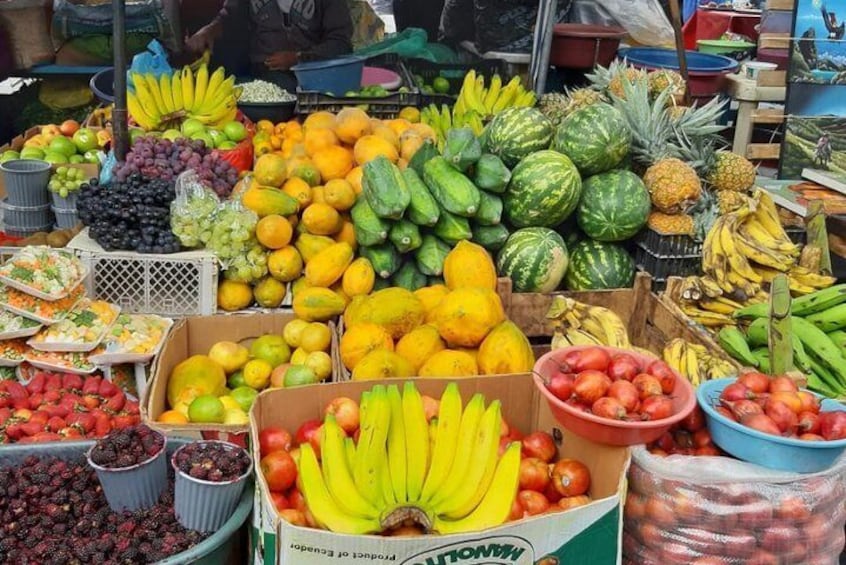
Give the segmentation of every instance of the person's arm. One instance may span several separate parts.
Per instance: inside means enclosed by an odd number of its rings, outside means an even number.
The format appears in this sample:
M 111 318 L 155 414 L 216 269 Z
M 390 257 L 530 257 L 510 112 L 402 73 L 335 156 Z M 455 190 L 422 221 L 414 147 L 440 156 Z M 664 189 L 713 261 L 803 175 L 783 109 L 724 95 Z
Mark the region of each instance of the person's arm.
M 212 49 L 214 42 L 222 36 L 224 27 L 233 15 L 237 14 L 240 8 L 240 4 L 241 0 L 225 0 L 223 6 L 217 15 L 211 22 L 200 29 L 192 36 L 186 40 L 186 48 L 191 51 L 198 53 Z
M 325 0 L 324 5 L 322 27 L 322 39 L 310 48 L 299 52 L 299 59 L 303 61 L 334 58 L 351 52 L 352 48 L 351 40 L 353 32 L 353 26 L 347 0 Z

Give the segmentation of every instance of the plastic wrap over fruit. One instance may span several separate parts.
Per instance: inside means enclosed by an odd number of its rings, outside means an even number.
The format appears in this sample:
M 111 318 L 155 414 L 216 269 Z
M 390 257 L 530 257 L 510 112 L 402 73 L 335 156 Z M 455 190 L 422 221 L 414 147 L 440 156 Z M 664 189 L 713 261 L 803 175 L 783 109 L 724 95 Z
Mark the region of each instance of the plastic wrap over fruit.
M 846 524 L 846 458 L 841 457 L 832 468 L 817 474 L 800 474 L 774 471 L 726 457 L 654 456 L 642 447 L 633 448 L 624 516 L 623 563 L 634 565 L 717 565 L 774 564 L 830 565 L 837 563 L 845 542 L 844 531 Z
M 187 248 L 194 248 L 202 246 L 210 240 L 216 214 L 221 204 L 218 196 L 211 190 L 205 187 L 194 170 L 188 170 L 179 175 L 175 183 L 175 197 L 171 205 L 171 228 L 173 232 L 179 239 L 181 244 Z

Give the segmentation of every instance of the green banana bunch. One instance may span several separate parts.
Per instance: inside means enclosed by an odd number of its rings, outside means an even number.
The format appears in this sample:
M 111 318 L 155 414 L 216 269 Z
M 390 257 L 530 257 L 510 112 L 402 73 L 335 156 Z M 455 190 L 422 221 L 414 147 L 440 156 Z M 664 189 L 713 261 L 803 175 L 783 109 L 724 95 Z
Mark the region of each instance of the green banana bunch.
M 718 333 L 718 340 L 722 348 L 734 358 L 745 365 L 757 367 L 758 363 L 757 359 L 753 356 L 745 337 L 741 331 L 735 327 L 728 326 L 720 329 Z
M 513 442 L 499 455 L 501 408 L 497 399 L 486 406 L 484 396 L 476 393 L 464 407 L 457 383 L 450 383 L 441 396 L 438 417 L 427 423 L 422 397 L 413 383 L 407 382 L 401 392 L 397 385 L 377 385 L 362 394 L 360 408 L 360 436 L 357 446 L 348 439 L 332 415 L 327 415 L 321 431 L 322 459 L 319 463 L 311 446 L 302 445 L 299 464 L 300 482 L 308 508 L 318 523 L 333 532 L 349 534 L 377 533 L 397 526 L 409 518 L 431 530 L 444 534 L 478 531 L 502 524 L 507 519 L 518 488 L 521 453 L 520 442 Z

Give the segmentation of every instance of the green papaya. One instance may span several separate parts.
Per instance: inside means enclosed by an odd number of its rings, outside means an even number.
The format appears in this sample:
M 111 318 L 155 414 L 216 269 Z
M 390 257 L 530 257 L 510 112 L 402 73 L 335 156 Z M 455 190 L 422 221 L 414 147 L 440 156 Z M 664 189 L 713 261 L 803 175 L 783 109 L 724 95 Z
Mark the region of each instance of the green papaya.
M 492 226 L 500 224 L 503 210 L 503 201 L 499 196 L 482 191 L 480 191 L 480 206 L 474 219 L 479 225 Z
M 400 268 L 402 261 L 401 256 L 392 244 L 388 243 L 384 243 L 380 245 L 360 247 L 359 254 L 369 260 L 377 276 L 386 279 L 390 277 Z
M 385 157 L 381 155 L 366 163 L 363 168 L 362 187 L 362 192 L 376 215 L 382 218 L 395 220 L 401 218 L 410 201 L 410 194 L 405 180 L 397 166 Z
M 466 127 L 450 129 L 447 133 L 444 148 L 443 157 L 450 164 L 459 170 L 463 172 L 467 171 L 470 167 L 478 161 L 482 154 L 481 145 L 471 129 Z
M 478 188 L 491 192 L 498 193 L 504 193 L 511 178 L 511 172 L 498 156 L 491 154 L 483 154 L 475 164 L 473 181 Z
M 423 240 L 421 246 L 415 251 L 415 257 L 418 269 L 423 273 L 429 276 L 435 276 L 440 277 L 443 272 L 443 266 L 447 255 L 452 248 L 447 244 L 433 235 L 428 234 L 423 236 Z
M 418 226 L 413 223 L 406 220 L 398 220 L 391 228 L 389 234 L 389 238 L 399 252 L 405 254 L 421 246 L 422 238 Z
M 401 287 L 411 291 L 414 291 L 427 285 L 427 276 L 420 272 L 414 260 L 407 260 L 391 278 L 392 284 L 395 286 Z
M 504 224 L 500 224 L 493 226 L 483 226 L 475 224 L 471 226 L 472 230 L 472 241 L 480 245 L 489 251 L 493 252 L 498 251 L 504 245 L 510 234 Z
M 424 181 L 429 188 L 432 194 L 443 210 L 464 217 L 473 217 L 478 210 L 480 203 L 480 192 L 472 182 L 463 174 L 452 166 L 442 157 L 433 157 L 424 166 Z
M 409 163 L 409 167 L 416 172 L 418 176 L 422 177 L 424 173 L 424 166 L 427 161 L 434 157 L 439 156 L 438 150 L 436 146 L 432 141 L 427 139 L 419 149 L 413 155 Z
M 469 239 L 473 236 L 468 219 L 463 217 L 452 214 L 445 210 L 442 210 L 438 221 L 432 230 L 434 234 L 450 245 L 454 245 L 463 240 Z
M 412 222 L 420 226 L 434 226 L 438 219 L 440 214 L 440 209 L 436 201 L 425 184 L 417 173 L 411 167 L 407 167 L 402 173 L 410 193 L 410 202 L 406 212 L 406 217 Z
M 378 245 L 384 243 L 387 239 L 390 227 L 390 223 L 377 216 L 368 203 L 365 197 L 361 194 L 350 212 L 356 238 L 359 245 L 366 246 Z

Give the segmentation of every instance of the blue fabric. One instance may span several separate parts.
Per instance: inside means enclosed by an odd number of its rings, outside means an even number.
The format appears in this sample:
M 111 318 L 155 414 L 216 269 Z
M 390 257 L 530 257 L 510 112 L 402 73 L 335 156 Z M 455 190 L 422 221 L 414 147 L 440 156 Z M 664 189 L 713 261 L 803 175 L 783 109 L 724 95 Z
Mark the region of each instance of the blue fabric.
M 695 13 L 698 6 L 698 0 L 685 0 L 682 7 L 682 12 L 683 20 L 686 24 Z

